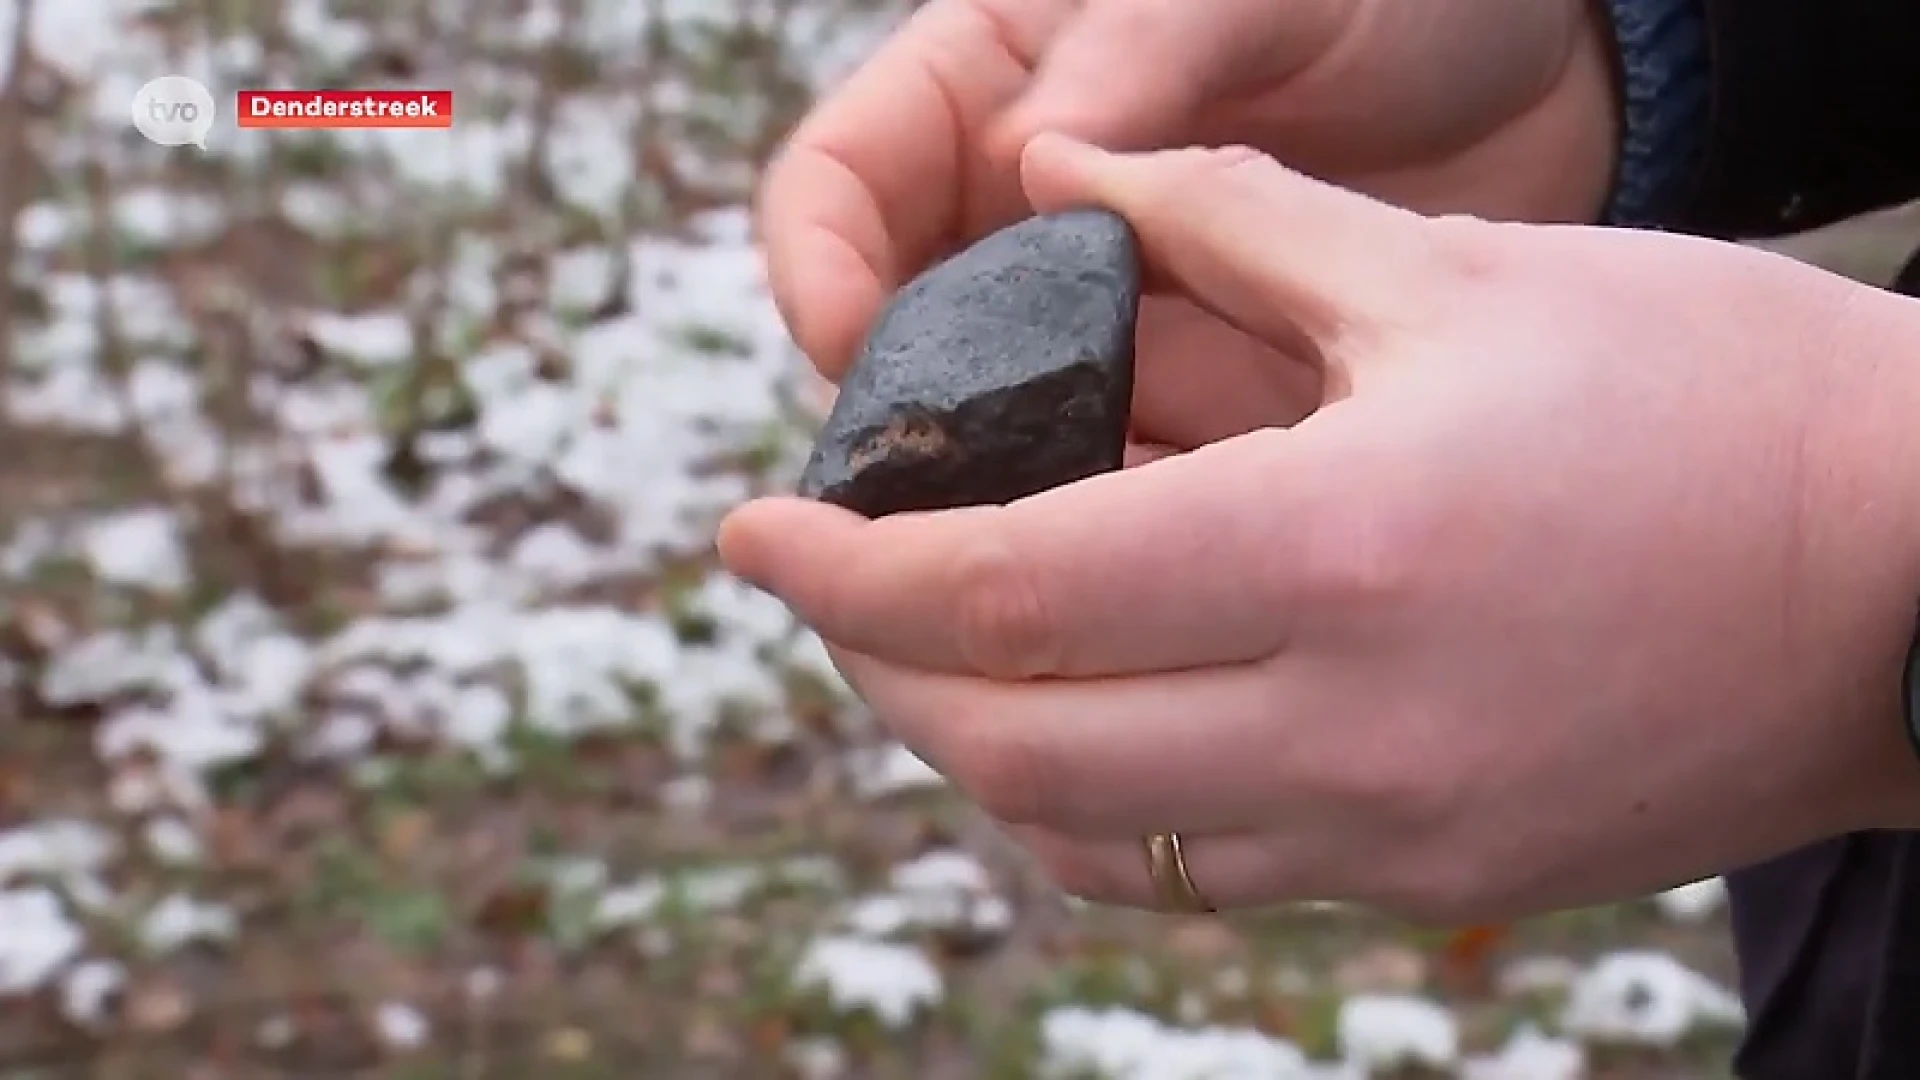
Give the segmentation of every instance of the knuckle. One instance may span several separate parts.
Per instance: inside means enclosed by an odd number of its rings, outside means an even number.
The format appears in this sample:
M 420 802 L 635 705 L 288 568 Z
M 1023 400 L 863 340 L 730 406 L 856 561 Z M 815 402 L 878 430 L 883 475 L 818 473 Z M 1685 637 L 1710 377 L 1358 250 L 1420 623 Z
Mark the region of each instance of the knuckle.
M 1346 775 L 1350 790 L 1345 792 L 1375 825 L 1389 834 L 1421 840 L 1444 835 L 1462 818 L 1462 808 L 1470 792 L 1456 743 L 1442 734 L 1459 729 L 1441 708 L 1417 699 L 1384 706 L 1371 722 L 1354 732 L 1361 748 L 1349 756 L 1356 764 Z
M 1325 781 L 1334 801 L 1351 808 L 1358 819 L 1368 822 L 1378 834 L 1414 841 L 1436 834 L 1453 815 L 1455 802 L 1446 784 L 1435 779 L 1417 759 L 1419 755 L 1394 750 L 1385 752 L 1364 752 L 1356 754 L 1357 761 L 1331 769 Z
M 1351 794 L 1364 800 L 1374 835 L 1392 837 L 1390 856 L 1374 862 L 1380 870 L 1374 902 L 1394 915 L 1424 925 L 1457 927 L 1487 917 L 1497 902 L 1501 885 L 1499 865 L 1492 865 L 1473 830 L 1463 827 L 1461 785 L 1451 781 L 1449 769 L 1431 764 L 1432 755 L 1411 752 L 1394 755 L 1401 764 L 1373 769 Z
M 1271 156 L 1249 145 L 1237 144 L 1214 148 L 1201 148 L 1189 150 L 1193 179 L 1205 182 L 1219 182 L 1236 186 L 1245 185 L 1256 189 L 1282 167 Z M 1191 199 L 1192 190 L 1183 186 L 1177 190 L 1169 191 L 1169 197 Z
M 1427 233 L 1428 253 L 1446 279 L 1460 285 L 1470 285 L 1507 278 L 1510 261 L 1508 238 L 1512 233 L 1512 225 L 1464 214 L 1452 214 L 1429 219 Z
M 1018 825 L 1051 825 L 1056 803 L 1051 794 L 1059 782 L 1056 755 L 1031 727 L 1011 725 L 987 716 L 956 724 L 946 758 L 958 785 L 988 814 L 1001 822 Z
M 1010 680 L 1025 679 L 1058 672 L 1061 646 L 1058 626 L 1040 588 L 1034 566 L 1000 530 L 986 530 L 983 537 L 961 556 L 957 563 L 956 631 L 962 660 L 986 677 Z
M 1480 923 L 1501 920 L 1505 915 L 1497 880 L 1480 859 L 1457 851 L 1449 851 L 1445 857 L 1436 851 L 1428 856 L 1402 859 L 1399 869 L 1378 899 L 1378 906 L 1393 916 L 1425 929 L 1456 929 Z
M 1190 214 L 1196 191 L 1236 190 L 1255 186 L 1265 167 L 1275 165 L 1269 157 L 1251 146 L 1233 145 L 1221 147 L 1193 147 L 1162 151 L 1152 157 L 1158 166 L 1143 174 L 1147 197 L 1144 201 L 1154 210 L 1176 219 Z

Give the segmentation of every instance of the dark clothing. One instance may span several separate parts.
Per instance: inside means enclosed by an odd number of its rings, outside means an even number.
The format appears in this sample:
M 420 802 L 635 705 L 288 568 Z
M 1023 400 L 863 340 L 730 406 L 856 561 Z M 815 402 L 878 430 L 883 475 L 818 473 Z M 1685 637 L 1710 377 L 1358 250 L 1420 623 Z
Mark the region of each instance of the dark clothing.
M 1704 160 L 1670 222 L 1676 229 L 1722 237 L 1755 237 L 1800 231 L 1920 197 L 1920 4 L 1910 0 L 1703 0 L 1707 29 L 1710 101 Z
M 1916 251 L 1913 257 L 1897 274 L 1892 286 L 1895 290 L 1911 296 L 1920 297 L 1920 251 Z
M 1872 832 L 1836 838 L 1727 875 L 1742 974 L 1741 990 L 1751 1025 L 1735 1065 L 1742 1080 L 1920 1080 L 1920 832 Z M 1920 296 L 1919 253 L 1894 286 Z
M 1749 1032 L 1737 1060 L 1738 1074 L 1746 1080 L 1848 1080 L 1861 1075 L 1862 1053 L 1872 1030 L 1877 1044 L 1889 1035 L 1909 1041 L 1897 1027 L 1889 1033 L 1870 1023 L 1892 936 L 1890 902 L 1910 854 L 1904 834 L 1877 833 L 1841 837 L 1729 875 L 1735 937 L 1741 964 L 1741 993 L 1749 1014 Z M 1915 1070 L 1890 1074 L 1909 1080 L 1920 1077 L 1920 1065 Z
M 1617 220 L 1730 239 L 1784 235 L 1920 198 L 1920 0 L 1606 0 L 1620 45 L 1626 131 L 1621 179 L 1611 216 Z M 1877 832 L 1834 839 L 1728 875 L 1749 1031 L 1736 1066 L 1745 1080 L 1920 1080 L 1920 833 Z M 1902 276 L 1907 289 L 1920 295 L 1920 261 Z
M 1750 1030 L 1735 1065 L 1742 1080 L 1796 1080 L 1831 1077 L 1841 1080 L 1920 1080 L 1920 832 L 1873 832 L 1837 838 L 1728 875 L 1735 936 L 1741 967 L 1741 992 L 1749 1013 Z M 1920 297 L 1920 252 L 1892 284 L 1896 290 Z

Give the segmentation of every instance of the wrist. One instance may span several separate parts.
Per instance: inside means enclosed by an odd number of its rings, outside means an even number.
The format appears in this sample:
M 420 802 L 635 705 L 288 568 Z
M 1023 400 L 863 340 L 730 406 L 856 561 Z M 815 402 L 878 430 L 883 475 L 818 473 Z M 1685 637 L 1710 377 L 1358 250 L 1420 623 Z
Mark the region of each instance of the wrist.
M 1877 765 L 1856 791 L 1868 800 L 1859 828 L 1920 829 L 1920 733 L 1913 728 L 1914 663 L 1920 642 L 1920 422 L 1920 301 L 1860 288 L 1849 312 L 1845 347 L 1855 351 L 1861 381 L 1847 404 L 1826 422 L 1845 431 L 1838 437 L 1847 466 L 1836 474 L 1854 479 L 1841 485 L 1842 500 L 1822 501 L 1837 518 L 1832 527 L 1856 532 L 1863 542 L 1853 546 L 1872 566 L 1863 563 L 1859 573 L 1870 574 L 1884 597 L 1872 624 L 1882 629 L 1859 646 L 1872 649 L 1873 686 L 1866 688 L 1866 737 Z

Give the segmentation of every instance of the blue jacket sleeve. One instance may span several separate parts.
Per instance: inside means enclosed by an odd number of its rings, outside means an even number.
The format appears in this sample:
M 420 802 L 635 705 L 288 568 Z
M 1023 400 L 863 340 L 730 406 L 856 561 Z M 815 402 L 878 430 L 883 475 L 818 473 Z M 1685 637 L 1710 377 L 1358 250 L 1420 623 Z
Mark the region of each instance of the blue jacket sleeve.
M 1771 236 L 1797 232 L 1920 197 L 1920 3 L 1913 0 L 1597 0 L 1612 19 L 1619 51 L 1625 137 L 1609 220 L 1732 238 Z

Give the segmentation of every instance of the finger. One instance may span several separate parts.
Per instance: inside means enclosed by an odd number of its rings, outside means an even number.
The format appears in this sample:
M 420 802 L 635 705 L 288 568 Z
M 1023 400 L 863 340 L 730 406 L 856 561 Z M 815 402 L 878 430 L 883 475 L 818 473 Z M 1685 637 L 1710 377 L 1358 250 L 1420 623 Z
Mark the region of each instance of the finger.
M 1288 701 L 1276 700 L 1276 678 L 1266 665 L 1246 665 L 1139 676 L 1015 684 L 906 669 L 865 655 L 829 647 L 839 671 L 890 732 L 999 821 L 1038 826 L 1087 838 L 1125 838 L 1165 829 L 1210 833 L 1261 830 L 1283 813 L 1291 826 L 1306 827 L 1316 784 L 1298 780 L 1311 746 L 1299 747 L 1300 756 L 1250 762 L 1249 748 L 1286 746 L 1294 696 L 1320 692 L 1311 687 L 1287 688 Z
M 1288 431 L 1267 431 L 1074 483 L 1003 506 L 896 515 L 872 521 L 818 502 L 770 498 L 738 508 L 721 524 L 720 555 L 733 572 L 782 598 L 806 624 L 834 644 L 914 667 L 1007 679 L 1109 675 L 1248 661 L 1271 655 L 1283 645 L 1283 608 L 1274 590 L 1289 574 L 1269 510 L 1288 514 Z
M 1148 294 L 1142 301 L 1136 334 L 1137 363 L 1132 408 L 1132 426 L 1139 436 L 1169 445 L 1193 448 L 1268 427 L 1293 425 L 1317 408 L 1322 398 L 1321 375 L 1310 346 L 1298 346 L 1288 353 L 1256 338 L 1176 295 Z
M 1304 335 L 1326 359 L 1347 367 L 1390 337 L 1431 317 L 1458 262 L 1452 231 L 1425 217 L 1298 174 L 1252 149 L 1186 150 L 1139 154 L 1111 154 L 1062 137 L 1042 136 L 1029 143 L 1022 165 L 1028 196 L 1043 210 L 1095 204 L 1125 216 L 1139 234 L 1146 263 L 1192 301 L 1262 340 L 1281 344 Z
M 1181 834 L 1181 854 L 1191 883 L 1208 905 L 1220 911 L 1293 902 L 1336 899 L 1322 886 L 1318 845 L 1298 831 L 1287 834 Z M 1142 838 L 1087 840 L 1032 826 L 1006 826 L 1008 833 L 1030 854 L 1056 886 L 1072 896 L 1091 902 L 1164 911 Z
M 1328 48 L 1347 20 L 1347 4 L 1298 4 L 1286 6 L 1285 17 L 1276 17 L 1272 0 L 1210 0 L 1206 3 L 1166 3 L 1161 0 L 1095 0 L 1063 30 L 1038 67 L 1031 87 L 1000 123 L 995 139 L 1016 150 L 1037 133 L 1058 132 L 1113 150 L 1154 148 L 1169 145 L 1222 92 L 1251 81 L 1255 67 L 1262 82 L 1278 84 Z
M 937 0 L 918 11 L 893 38 L 804 121 L 770 167 L 760 192 L 758 219 L 774 301 L 802 350 L 832 379 L 843 373 L 880 306 L 904 280 L 939 256 L 957 235 L 1024 214 L 1027 207 L 1010 168 L 993 174 L 972 144 L 986 124 L 1018 94 L 1030 77 L 1031 59 L 1071 12 L 1070 3 L 987 3 L 980 0 Z

